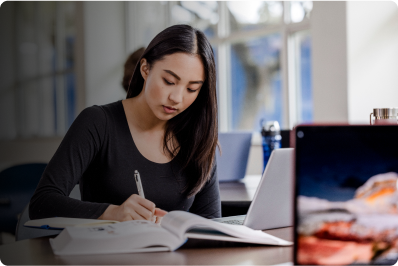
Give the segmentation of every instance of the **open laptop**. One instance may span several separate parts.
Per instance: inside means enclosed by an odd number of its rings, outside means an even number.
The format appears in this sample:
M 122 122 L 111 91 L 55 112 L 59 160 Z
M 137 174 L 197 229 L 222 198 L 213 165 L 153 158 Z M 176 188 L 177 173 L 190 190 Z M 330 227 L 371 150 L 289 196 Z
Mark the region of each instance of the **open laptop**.
M 283 148 L 274 150 L 271 155 L 261 180 L 258 186 L 247 214 L 238 216 L 234 216 L 212 219 L 215 221 L 226 223 L 246 226 L 256 230 L 262 230 L 283 227 L 292 226 L 293 222 L 293 178 L 294 148 Z
M 354 125 L 314 125 L 296 127 L 295 138 L 295 174 L 296 178 L 295 215 L 295 246 L 294 265 L 353 265 L 357 264 L 368 265 L 380 264 L 385 265 L 391 265 L 397 263 L 398 256 L 398 125 L 374 125 L 370 126 Z

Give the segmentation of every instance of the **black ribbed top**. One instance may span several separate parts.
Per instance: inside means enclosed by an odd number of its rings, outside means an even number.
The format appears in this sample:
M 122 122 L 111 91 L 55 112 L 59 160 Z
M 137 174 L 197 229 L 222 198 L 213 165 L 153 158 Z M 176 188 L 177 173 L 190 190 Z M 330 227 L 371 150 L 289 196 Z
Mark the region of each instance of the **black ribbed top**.
M 133 194 L 139 194 L 134 179 L 134 171 L 139 170 L 146 199 L 155 203 L 157 207 L 167 211 L 178 210 L 183 210 L 192 212 L 207 218 L 221 217 L 221 210 L 218 181 L 215 166 L 212 171 L 212 177 L 197 195 L 188 199 L 186 194 L 182 192 L 188 177 L 179 173 L 180 166 L 178 162 L 179 154 L 169 163 L 161 164 L 153 162 L 145 158 L 138 150 L 131 135 L 122 103 L 118 101 L 107 105 L 89 107 L 82 111 L 71 126 L 47 167 L 30 202 L 29 214 L 31 219 L 54 217 L 98 218 L 110 204 L 120 205 Z M 81 200 L 72 199 L 68 196 L 78 181 L 80 185 Z

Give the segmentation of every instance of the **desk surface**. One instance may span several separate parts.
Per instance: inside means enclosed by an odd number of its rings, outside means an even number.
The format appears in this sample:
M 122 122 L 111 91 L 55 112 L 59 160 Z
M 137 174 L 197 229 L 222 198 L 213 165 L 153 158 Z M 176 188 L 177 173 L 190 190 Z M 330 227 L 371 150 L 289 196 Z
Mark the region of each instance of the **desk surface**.
M 49 242 L 49 236 L 39 238 L 19 241 L 12 244 L 7 244 L 0 247 L 0 258 L 2 263 L 6 265 L 17 264 L 22 265 L 26 264 L 35 265 L 55 265 L 64 264 L 85 265 L 89 264 L 94 265 L 129 264 L 154 265 L 158 264 L 165 265 L 190 265 L 194 264 L 198 265 L 202 264 L 221 265 L 265 265 L 287 263 L 292 261 L 292 257 L 293 247 L 266 246 L 227 242 L 190 239 L 188 242 L 175 252 L 144 253 L 132 254 L 94 255 L 66 256 L 57 256 L 53 254 Z M 293 240 L 291 227 L 277 229 L 267 230 L 265 232 L 289 241 Z

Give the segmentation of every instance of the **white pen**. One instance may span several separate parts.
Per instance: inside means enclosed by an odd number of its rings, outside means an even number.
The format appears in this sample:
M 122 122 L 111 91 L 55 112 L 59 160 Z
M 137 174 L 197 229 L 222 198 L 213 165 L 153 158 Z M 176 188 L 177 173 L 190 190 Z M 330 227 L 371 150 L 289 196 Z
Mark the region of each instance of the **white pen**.
M 138 191 L 139 195 L 143 198 L 145 198 L 143 189 L 140 176 L 139 172 L 136 169 L 134 175 Z

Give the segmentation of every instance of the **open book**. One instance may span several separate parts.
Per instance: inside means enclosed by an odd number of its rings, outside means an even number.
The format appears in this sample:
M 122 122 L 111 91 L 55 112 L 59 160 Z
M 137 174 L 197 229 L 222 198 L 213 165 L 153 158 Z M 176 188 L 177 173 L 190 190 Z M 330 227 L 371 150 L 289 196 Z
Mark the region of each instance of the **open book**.
M 210 220 L 204 218 L 194 214 L 182 211 L 172 211 L 162 218 L 161 226 L 149 221 L 130 221 L 117 223 L 109 225 L 90 227 L 67 227 L 56 237 L 50 240 L 51 247 L 56 255 L 102 254 L 145 252 L 168 251 L 173 251 L 177 249 L 186 242 L 187 238 L 192 238 L 218 240 L 250 243 L 272 245 L 291 245 L 292 243 L 270 235 L 258 230 L 254 230 L 247 227 L 220 223 Z

